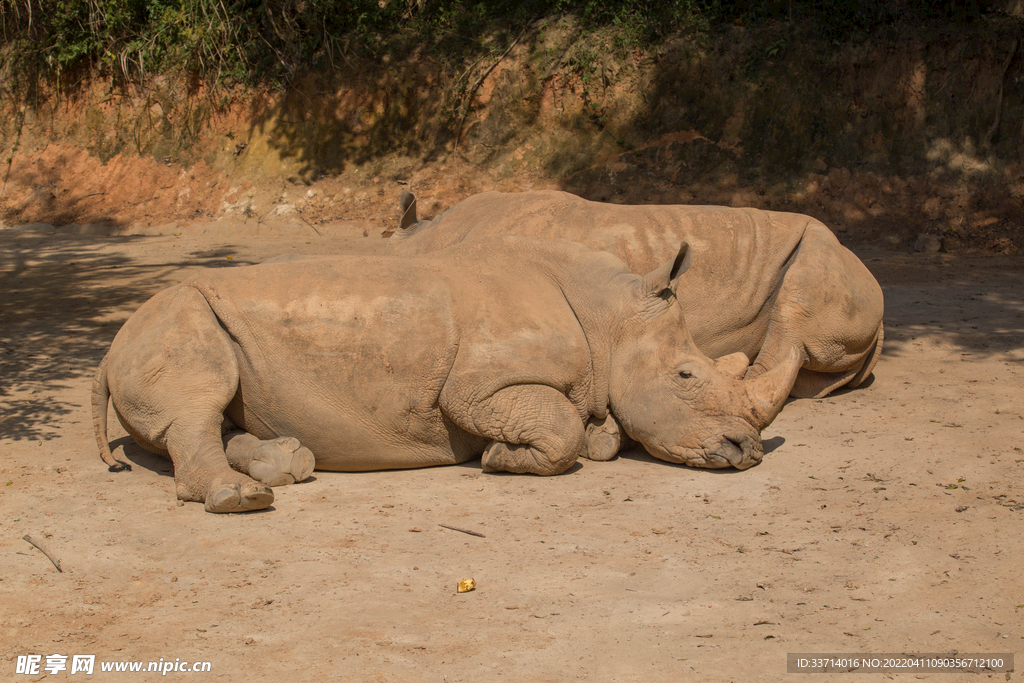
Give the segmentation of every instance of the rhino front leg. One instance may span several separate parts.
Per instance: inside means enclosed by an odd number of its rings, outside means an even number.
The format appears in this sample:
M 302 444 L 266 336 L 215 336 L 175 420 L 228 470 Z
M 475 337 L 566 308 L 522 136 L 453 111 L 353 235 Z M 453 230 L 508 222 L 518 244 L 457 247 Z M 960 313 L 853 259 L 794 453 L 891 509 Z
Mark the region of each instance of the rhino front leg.
M 224 436 L 227 459 L 232 468 L 272 487 L 281 486 L 303 481 L 312 474 L 315 464 L 314 454 L 293 437 L 281 437 L 269 440 L 261 440 L 254 436 L 243 431 L 231 431 Z
M 553 388 L 545 385 L 517 385 L 503 388 L 484 400 L 452 405 L 446 411 L 455 422 L 471 433 L 493 439 L 482 455 L 482 470 L 489 472 L 501 471 L 550 475 L 562 473 L 587 453 L 584 425 L 577 410 L 565 396 Z

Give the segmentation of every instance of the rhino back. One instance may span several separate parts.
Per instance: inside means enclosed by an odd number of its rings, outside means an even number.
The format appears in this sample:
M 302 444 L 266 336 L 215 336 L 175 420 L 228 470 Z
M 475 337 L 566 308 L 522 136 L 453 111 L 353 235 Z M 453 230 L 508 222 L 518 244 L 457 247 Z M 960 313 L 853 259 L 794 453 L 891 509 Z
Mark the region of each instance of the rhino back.
M 409 467 L 410 457 L 425 465 L 464 461 L 478 445 L 452 436 L 451 427 L 437 408 L 437 399 L 456 355 L 459 335 L 451 294 L 444 280 L 416 270 L 413 264 L 386 259 L 339 258 L 296 263 L 279 263 L 223 271 L 198 278 L 191 284 L 201 291 L 232 338 L 240 371 L 239 393 L 227 412 L 245 430 L 263 438 L 280 435 L 296 436 L 316 454 L 317 468 L 349 470 Z
M 753 355 L 765 337 L 769 320 L 767 303 L 773 298 L 808 226 L 818 222 L 804 215 L 741 208 L 673 205 L 617 205 L 589 201 L 562 191 L 542 191 L 522 193 L 485 192 L 463 201 L 433 221 L 420 225 L 388 247 L 397 254 L 422 254 L 462 241 L 502 234 L 512 234 L 572 240 L 616 255 L 636 274 L 645 274 L 676 255 L 681 241 L 687 241 L 694 252 L 693 265 L 684 276 L 677 293 L 696 343 L 712 356 L 741 349 Z

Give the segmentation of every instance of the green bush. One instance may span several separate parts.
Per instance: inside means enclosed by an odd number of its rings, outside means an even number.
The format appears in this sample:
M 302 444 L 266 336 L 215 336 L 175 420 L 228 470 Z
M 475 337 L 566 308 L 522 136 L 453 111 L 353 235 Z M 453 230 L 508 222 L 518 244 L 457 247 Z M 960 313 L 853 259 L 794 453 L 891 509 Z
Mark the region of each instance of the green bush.
M 421 46 L 457 59 L 486 51 L 485 39 L 495 31 L 520 31 L 534 18 L 573 14 L 584 29 L 612 28 L 618 47 L 645 47 L 679 31 L 708 31 L 716 26 L 783 21 L 812 28 L 822 37 L 844 40 L 851 34 L 901 22 L 935 19 L 969 21 L 988 8 L 989 0 L 864 0 L 764 0 L 753 2 L 727 2 L 720 0 L 111 0 L 0 0 L 0 35 L 5 59 L 55 75 L 83 62 L 109 68 L 115 77 L 134 80 L 156 71 L 180 70 L 206 79 L 285 83 L 297 73 L 349 50 L 374 59 L 387 52 Z

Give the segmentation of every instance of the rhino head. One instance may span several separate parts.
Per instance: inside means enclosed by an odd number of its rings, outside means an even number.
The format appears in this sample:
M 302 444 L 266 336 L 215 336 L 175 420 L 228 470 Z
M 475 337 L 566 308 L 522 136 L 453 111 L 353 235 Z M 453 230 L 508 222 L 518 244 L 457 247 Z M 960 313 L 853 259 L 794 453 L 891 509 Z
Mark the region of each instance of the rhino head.
M 749 361 L 742 352 L 713 360 L 698 350 L 687 330 L 683 312 L 674 295 L 680 276 L 690 264 L 689 246 L 684 242 L 674 260 L 634 281 L 612 349 L 609 371 L 609 406 L 627 434 L 642 445 L 654 457 L 671 462 L 711 468 L 735 467 L 743 470 L 760 462 L 764 453 L 759 433 L 778 415 L 795 382 L 802 360 L 794 349 L 783 363 L 755 379 L 741 380 Z

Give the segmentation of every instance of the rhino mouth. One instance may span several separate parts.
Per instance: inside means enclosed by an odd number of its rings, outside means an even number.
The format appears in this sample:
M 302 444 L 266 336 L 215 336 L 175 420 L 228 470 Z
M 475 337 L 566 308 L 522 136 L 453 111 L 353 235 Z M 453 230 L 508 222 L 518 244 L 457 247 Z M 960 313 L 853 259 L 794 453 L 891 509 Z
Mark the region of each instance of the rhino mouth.
M 664 460 L 696 467 L 715 469 L 734 467 L 741 470 L 747 469 L 761 462 L 763 458 L 763 448 L 760 438 L 749 435 L 733 434 L 726 434 L 706 441 L 701 448 L 696 449 L 680 446 L 665 447 L 654 445 L 645 445 L 646 450 L 654 457 Z
M 705 445 L 704 456 L 710 464 L 705 467 L 725 467 L 732 466 L 738 469 L 746 469 L 760 463 L 763 458 L 763 448 L 760 438 L 747 435 L 738 435 L 726 434 L 718 438 L 714 443 Z

